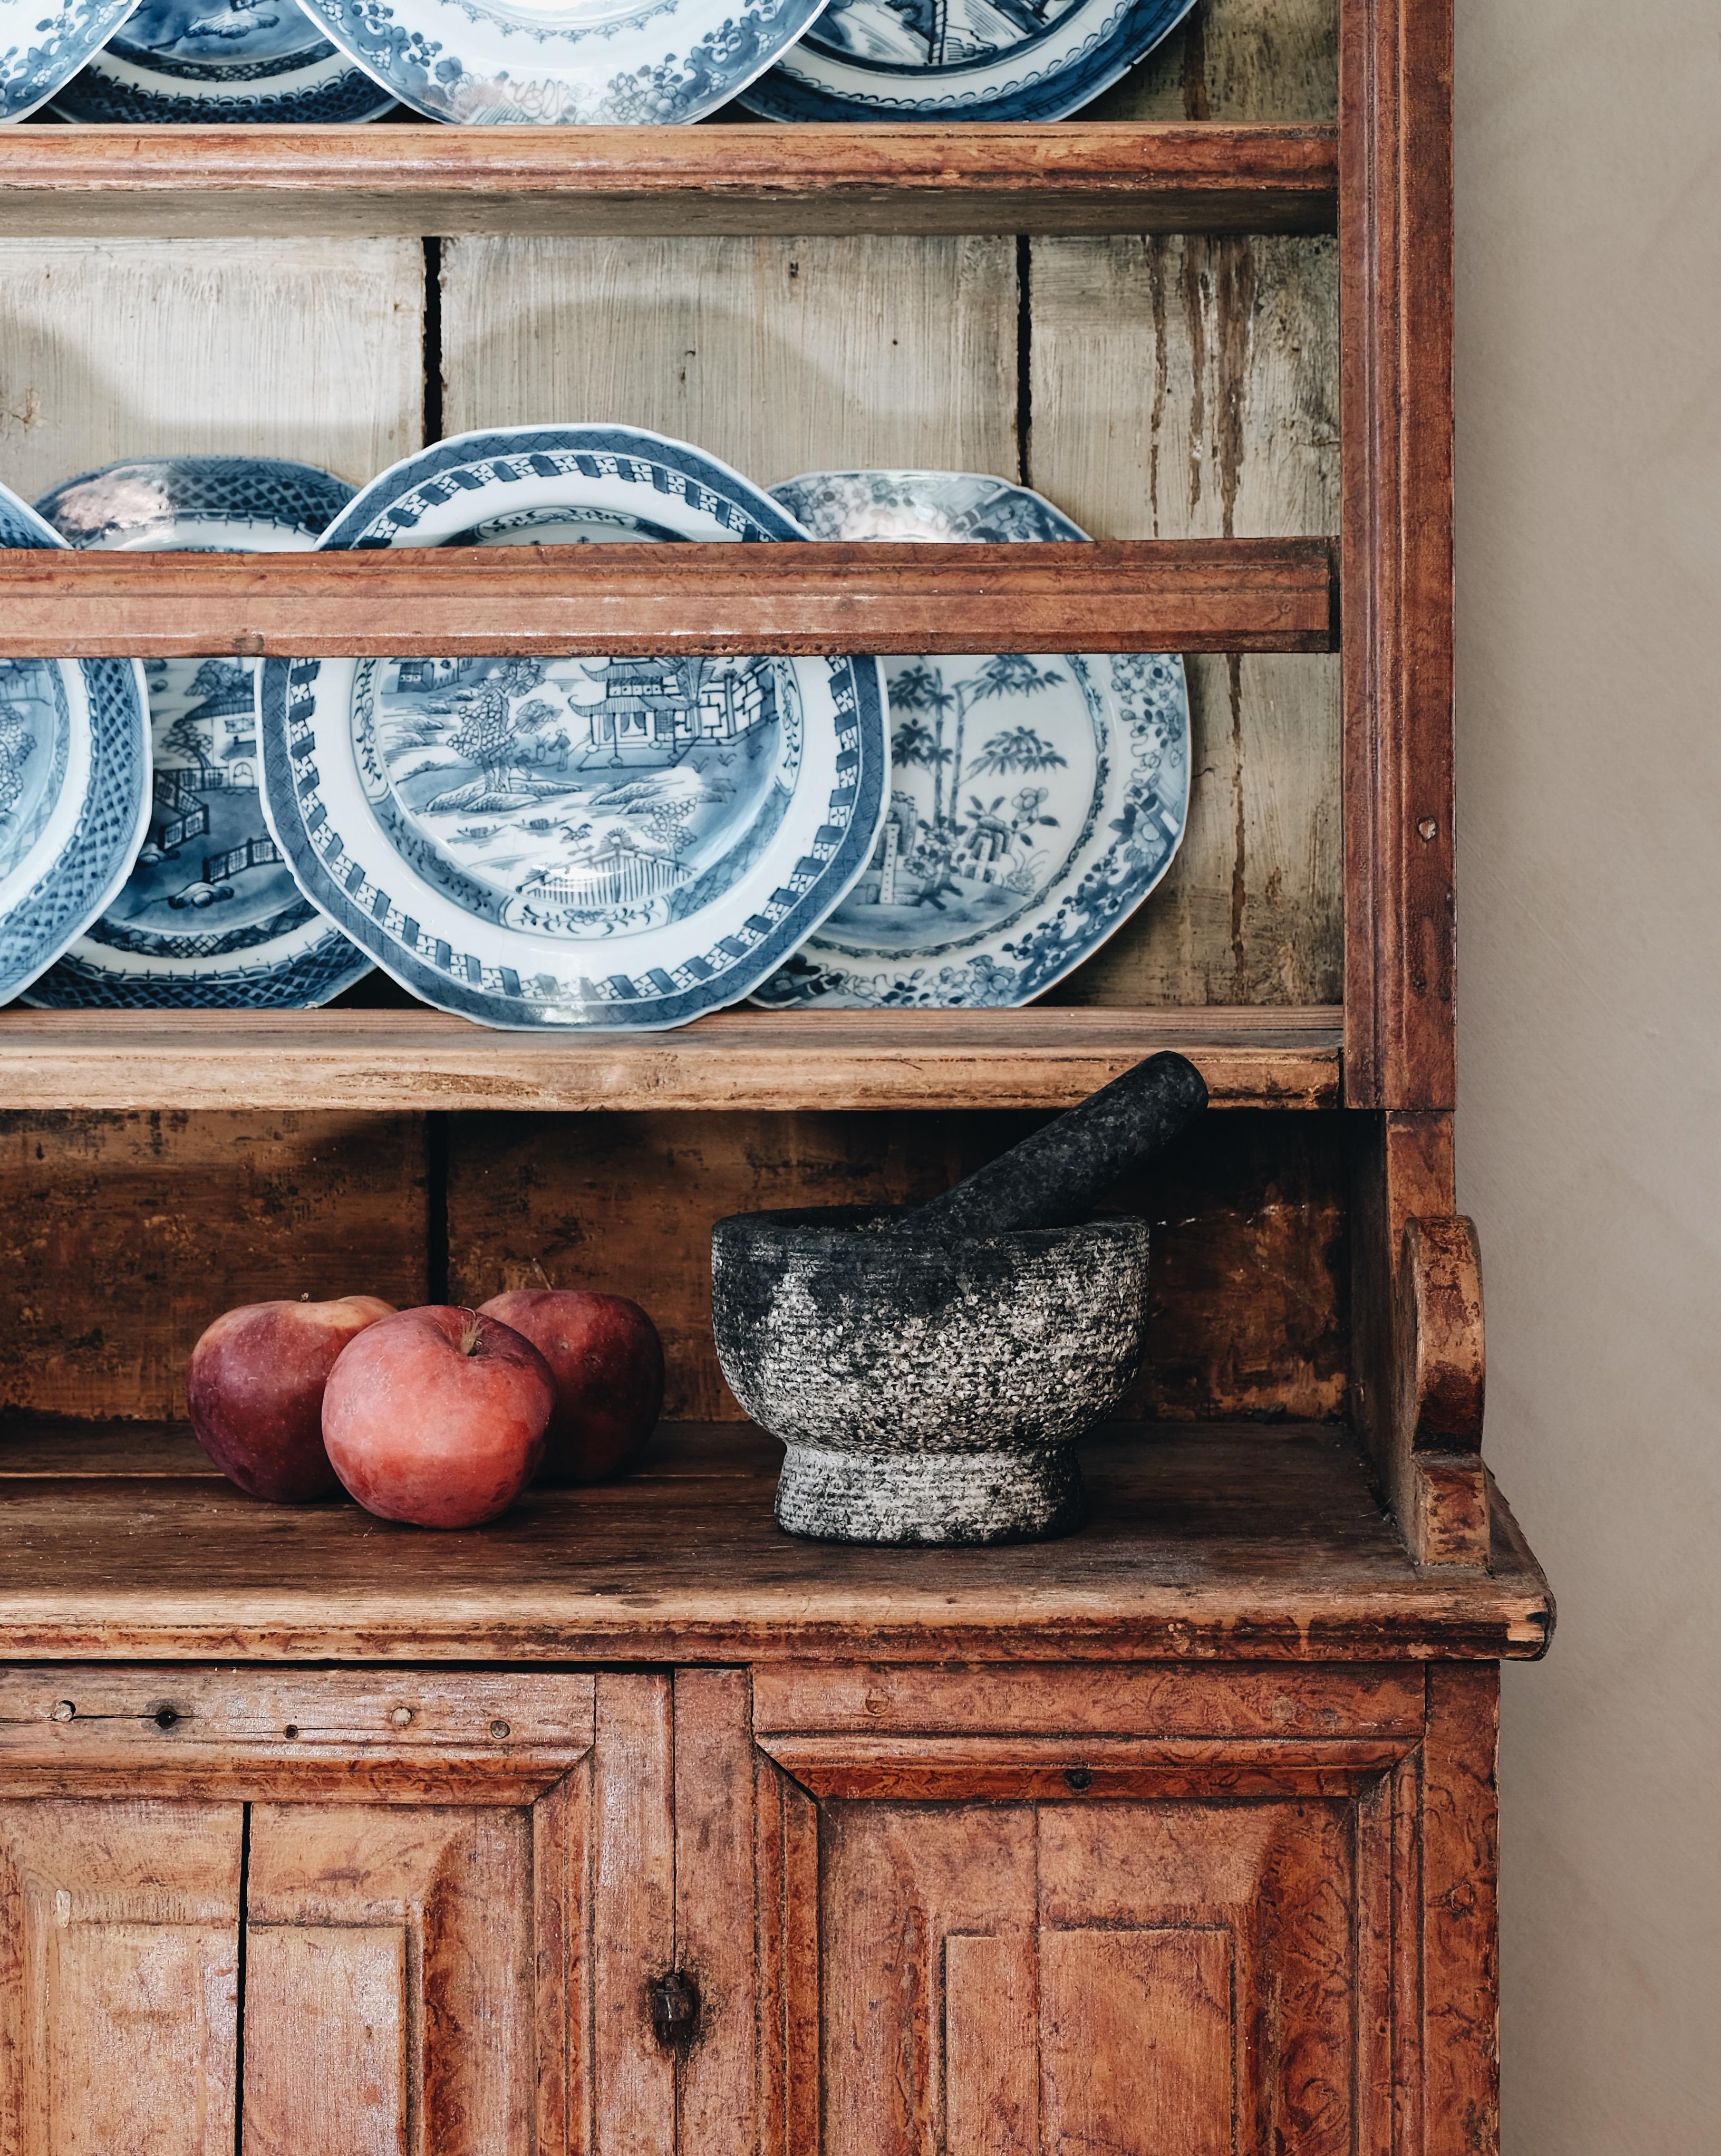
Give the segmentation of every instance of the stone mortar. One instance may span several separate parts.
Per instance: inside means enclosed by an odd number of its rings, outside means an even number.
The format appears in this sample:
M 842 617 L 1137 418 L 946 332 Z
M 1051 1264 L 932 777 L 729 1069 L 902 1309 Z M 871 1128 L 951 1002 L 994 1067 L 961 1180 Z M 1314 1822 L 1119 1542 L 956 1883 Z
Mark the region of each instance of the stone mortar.
M 1114 1408 L 1138 1371 L 1144 1344 L 1148 1244 L 1146 1223 L 1123 1217 L 975 1238 L 878 1231 L 904 1219 L 896 1208 L 834 1208 L 740 1214 L 718 1222 L 713 1234 L 713 1323 L 723 1373 L 747 1414 L 786 1445 L 776 1518 L 789 1532 L 853 1543 L 975 1544 L 1045 1538 L 1080 1524 L 1083 1498 L 1072 1441 Z

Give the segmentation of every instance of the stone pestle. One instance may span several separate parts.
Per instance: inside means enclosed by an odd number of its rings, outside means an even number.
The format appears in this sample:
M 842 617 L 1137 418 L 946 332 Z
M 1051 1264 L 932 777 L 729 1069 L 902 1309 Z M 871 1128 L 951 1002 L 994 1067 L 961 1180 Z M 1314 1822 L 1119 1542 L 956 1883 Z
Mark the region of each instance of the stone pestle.
M 1144 1060 L 950 1189 L 918 1208 L 892 1217 L 876 1231 L 883 1237 L 976 1239 L 1024 1230 L 1069 1226 L 1088 1219 L 1104 1192 L 1167 1147 L 1207 1104 L 1207 1087 L 1198 1070 L 1187 1059 L 1168 1050 Z

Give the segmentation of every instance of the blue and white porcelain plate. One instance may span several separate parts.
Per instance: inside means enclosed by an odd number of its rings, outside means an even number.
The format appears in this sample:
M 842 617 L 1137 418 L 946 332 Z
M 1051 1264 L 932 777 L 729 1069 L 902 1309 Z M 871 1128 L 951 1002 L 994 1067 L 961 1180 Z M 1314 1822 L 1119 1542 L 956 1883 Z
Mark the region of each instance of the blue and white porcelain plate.
M 146 697 L 141 670 L 133 660 L 0 660 L 0 1003 L 9 1001 L 46 969 L 110 900 L 125 879 L 146 825 L 150 798 L 150 746 Z M 62 549 L 67 542 L 20 500 L 0 486 L 0 547 Z
M 1051 121 L 1069 116 L 1101 94 L 1166 36 L 1189 11 L 1193 0 L 832 0 L 815 26 L 741 100 L 753 111 L 782 121 Z
M 1089 955 L 1140 906 L 1167 870 L 1186 828 L 1190 769 L 1189 710 L 1182 660 L 1173 654 L 892 658 L 886 662 L 892 739 L 892 794 L 868 867 L 839 906 L 753 999 L 769 1007 L 1011 1007 L 1039 996 Z M 1087 535 L 1041 495 L 998 479 L 971 475 L 886 471 L 808 475 L 771 490 L 816 539 L 992 542 L 1083 540 Z
M 612 124 L 694 121 L 728 101 L 776 59 L 817 16 L 827 0 L 304 0 L 339 45 L 402 101 L 433 120 L 466 123 Z
M 44 0 L 0 0 L 0 123 L 21 120 L 55 95 L 123 25 L 139 0 L 59 0 L 59 4 L 44 6 Z
M 884 809 L 888 764 L 882 675 L 876 660 L 418 658 L 266 661 L 262 702 L 265 807 L 300 887 L 391 973 L 427 1002 L 488 1024 L 519 1028 L 665 1028 L 744 998 L 838 905 L 873 851 Z M 807 536 L 768 495 L 704 452 L 634 428 L 589 425 L 512 428 L 456 437 L 405 460 L 363 490 L 322 542 L 327 547 L 776 541 Z
M 155 770 L 147 827 L 124 885 L 26 998 L 45 1008 L 306 1008 L 320 1004 L 372 970 L 370 961 L 300 895 L 262 816 L 256 714 L 257 662 L 233 658 L 146 662 Z M 347 483 L 310 465 L 284 459 L 192 456 L 123 462 L 64 483 L 40 501 L 38 511 L 74 547 L 135 551 L 308 551 L 355 491 Z
M 135 14 L 53 101 L 56 114 L 77 122 L 125 124 L 331 123 L 366 121 L 392 110 L 396 100 L 332 44 L 322 27 L 295 0 L 143 0 Z

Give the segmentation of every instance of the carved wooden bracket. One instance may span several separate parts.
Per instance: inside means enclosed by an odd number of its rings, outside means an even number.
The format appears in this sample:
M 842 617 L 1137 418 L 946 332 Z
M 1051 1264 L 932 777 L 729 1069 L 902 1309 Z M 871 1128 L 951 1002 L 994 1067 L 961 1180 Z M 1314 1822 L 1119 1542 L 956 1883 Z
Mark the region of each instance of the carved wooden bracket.
M 1396 1385 L 1393 1428 L 1394 1463 L 1401 1497 L 1401 1520 L 1414 1556 L 1420 1563 L 1485 1568 L 1490 1549 L 1486 1475 L 1479 1457 L 1484 1413 L 1485 1359 L 1480 1259 L 1473 1224 L 1463 1216 L 1411 1218 L 1406 1223 L 1396 1287 L 1393 1332 Z

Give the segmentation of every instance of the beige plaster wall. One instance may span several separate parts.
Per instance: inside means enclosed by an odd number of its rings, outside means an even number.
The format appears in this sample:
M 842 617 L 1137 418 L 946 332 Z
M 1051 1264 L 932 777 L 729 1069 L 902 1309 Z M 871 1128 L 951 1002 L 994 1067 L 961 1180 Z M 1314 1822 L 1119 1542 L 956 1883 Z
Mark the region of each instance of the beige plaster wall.
M 1488 1452 L 1560 1598 L 1560 1631 L 1544 1666 L 1508 1670 L 1503 1744 L 1504 2147 L 1508 2156 L 1716 2156 L 1721 2138 L 1721 22 L 1713 0 L 1458 0 L 1460 1198 L 1481 1229 L 1489 1328 Z

